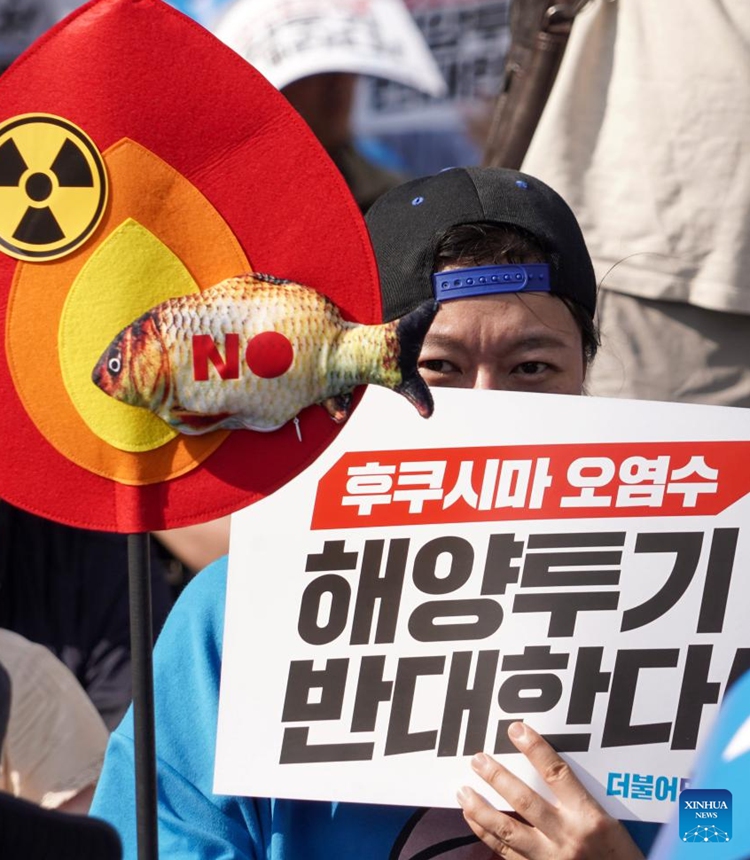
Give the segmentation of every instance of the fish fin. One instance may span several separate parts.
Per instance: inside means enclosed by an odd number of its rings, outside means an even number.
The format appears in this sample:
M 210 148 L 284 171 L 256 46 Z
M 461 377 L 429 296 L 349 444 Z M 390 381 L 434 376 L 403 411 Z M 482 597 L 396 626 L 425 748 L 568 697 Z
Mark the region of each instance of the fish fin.
M 399 344 L 399 368 L 401 372 L 402 382 L 393 389 L 406 397 L 417 409 L 421 416 L 427 418 L 432 414 L 434 406 L 431 393 L 418 371 L 418 360 L 423 341 L 439 308 L 438 303 L 431 300 L 423 303 L 410 313 L 398 320 L 396 332 Z
M 231 413 L 223 413 L 211 415 L 191 412 L 184 410 L 177 410 L 173 409 L 170 413 L 170 423 L 174 428 L 187 435 L 197 435 L 207 433 L 225 426 L 224 422 L 231 417 Z
M 258 426 L 248 422 L 244 421 L 235 426 L 248 430 L 265 433 L 276 431 L 285 425 L 287 421 L 271 426 Z
M 336 423 L 342 423 L 349 417 L 352 398 L 351 393 L 344 393 L 329 397 L 322 401 L 320 403 Z

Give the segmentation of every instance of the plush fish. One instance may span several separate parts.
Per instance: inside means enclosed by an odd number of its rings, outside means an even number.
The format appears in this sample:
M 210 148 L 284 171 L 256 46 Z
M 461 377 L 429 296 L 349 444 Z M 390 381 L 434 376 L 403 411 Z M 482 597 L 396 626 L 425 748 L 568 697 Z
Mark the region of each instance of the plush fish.
M 358 385 L 372 383 L 401 392 L 425 418 L 432 414 L 432 398 L 416 367 L 421 344 L 439 306 L 429 301 L 401 319 L 383 325 L 363 325 L 344 320 L 335 304 L 311 288 L 263 274 L 252 273 L 228 279 L 203 291 L 164 301 L 141 316 L 117 335 L 95 365 L 92 381 L 107 394 L 128 404 L 149 409 L 175 429 L 186 434 L 199 434 L 221 428 L 271 431 L 284 425 L 307 406 L 319 402 L 337 423 L 347 419 L 352 391 Z

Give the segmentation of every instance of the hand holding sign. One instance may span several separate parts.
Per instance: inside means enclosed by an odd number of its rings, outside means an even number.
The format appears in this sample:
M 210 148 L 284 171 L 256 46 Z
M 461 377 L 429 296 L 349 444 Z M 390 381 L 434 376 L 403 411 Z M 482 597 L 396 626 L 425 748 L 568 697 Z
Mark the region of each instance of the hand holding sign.
M 596 860 L 610 857 L 619 860 L 642 860 L 643 856 L 621 824 L 605 812 L 577 779 L 570 767 L 536 731 L 520 722 L 513 722 L 509 728 L 508 735 L 518 750 L 525 754 L 558 799 L 558 805 L 551 804 L 491 757 L 482 753 L 473 758 L 472 767 L 489 785 L 524 816 L 521 820 L 495 809 L 475 791 L 469 787 L 462 788 L 457 795 L 466 820 L 473 832 L 500 856 L 536 860 Z

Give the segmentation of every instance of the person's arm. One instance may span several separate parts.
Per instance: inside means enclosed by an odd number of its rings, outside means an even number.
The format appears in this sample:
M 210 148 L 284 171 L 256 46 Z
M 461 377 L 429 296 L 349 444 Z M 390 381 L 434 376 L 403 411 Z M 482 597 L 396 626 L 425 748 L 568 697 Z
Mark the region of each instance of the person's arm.
M 643 860 L 643 855 L 622 825 L 603 810 L 576 777 L 571 768 L 537 732 L 523 723 L 515 722 L 509 728 L 508 734 L 515 747 L 526 756 L 556 796 L 557 802 L 553 804 L 543 798 L 505 767 L 486 754 L 478 754 L 472 761 L 473 769 L 515 809 L 519 817 L 497 810 L 471 788 L 465 787 L 459 791 L 458 798 L 466 820 L 474 833 L 500 857 L 529 860 Z
M 187 586 L 168 618 L 154 650 L 154 676 L 157 761 L 159 858 L 165 860 L 260 860 L 266 856 L 264 838 L 271 838 L 271 825 L 261 817 L 270 814 L 266 804 L 236 797 L 214 795 L 212 790 L 226 578 L 226 558 L 202 572 Z M 133 726 L 132 708 L 112 735 L 90 813 L 111 823 L 121 835 L 124 860 L 136 860 L 138 855 L 136 829 Z
M 73 796 L 56 807 L 57 811 L 77 815 L 87 815 L 93 798 L 95 788 L 95 784 L 90 784 Z

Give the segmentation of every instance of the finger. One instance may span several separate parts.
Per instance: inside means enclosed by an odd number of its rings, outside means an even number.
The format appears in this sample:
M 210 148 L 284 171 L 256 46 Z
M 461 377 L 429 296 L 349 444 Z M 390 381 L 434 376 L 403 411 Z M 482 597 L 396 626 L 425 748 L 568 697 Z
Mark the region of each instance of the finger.
M 585 805 L 599 807 L 596 802 L 576 776 L 568 763 L 562 759 L 547 741 L 531 727 L 521 722 L 513 722 L 508 730 L 508 736 L 517 749 L 524 754 L 563 805 L 568 807 Z
M 480 776 L 511 805 L 513 809 L 529 823 L 544 833 L 554 833 L 559 828 L 557 811 L 553 805 L 543 798 L 518 777 L 490 756 L 480 752 L 472 758 L 471 764 L 476 773 Z
M 546 841 L 540 834 L 528 825 L 494 808 L 480 795 L 469 787 L 462 787 L 457 794 L 458 801 L 463 811 L 464 817 L 472 832 L 498 856 L 506 858 L 535 858 L 545 856 L 538 851 L 547 849 L 541 843 Z

